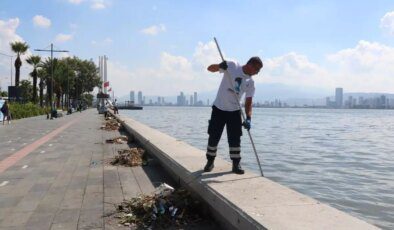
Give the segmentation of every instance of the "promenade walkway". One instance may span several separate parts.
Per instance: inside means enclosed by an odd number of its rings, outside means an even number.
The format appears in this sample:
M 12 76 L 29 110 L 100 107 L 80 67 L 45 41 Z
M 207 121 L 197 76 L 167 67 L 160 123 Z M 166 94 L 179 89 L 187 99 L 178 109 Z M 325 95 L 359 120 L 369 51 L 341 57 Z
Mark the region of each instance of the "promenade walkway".
M 104 120 L 102 115 L 98 115 L 96 109 L 90 109 L 81 113 L 77 113 L 53 120 L 48 120 L 43 116 L 13 121 L 11 125 L 0 125 L 0 229 L 121 229 L 114 219 L 106 217 L 115 211 L 115 205 L 119 203 L 125 198 L 130 198 L 142 193 L 152 192 L 159 183 L 169 180 L 158 164 L 152 164 L 148 167 L 118 167 L 107 164 L 117 149 L 128 147 L 124 145 L 105 144 L 105 140 L 119 135 L 119 131 L 105 131 L 99 129 Z

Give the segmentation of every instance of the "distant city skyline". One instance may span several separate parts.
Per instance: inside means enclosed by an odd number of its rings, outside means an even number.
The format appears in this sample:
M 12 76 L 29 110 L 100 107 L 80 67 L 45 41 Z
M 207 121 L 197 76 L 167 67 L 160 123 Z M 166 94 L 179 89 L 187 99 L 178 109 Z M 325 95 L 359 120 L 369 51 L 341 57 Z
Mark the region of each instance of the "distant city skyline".
M 333 96 L 328 96 L 324 98 L 320 98 L 310 99 L 313 103 L 291 103 L 292 98 L 285 100 L 281 99 L 267 100 L 254 98 L 253 106 L 257 107 L 278 108 L 300 107 L 345 108 L 350 109 L 348 108 L 364 109 L 368 108 L 375 109 L 394 109 L 394 94 L 388 94 L 370 93 L 346 93 L 342 87 L 336 87 Z M 175 98 L 175 100 L 169 99 L 175 97 L 154 96 L 144 96 L 142 91 L 138 91 L 138 101 L 133 100 L 135 90 L 131 90 L 128 102 L 134 101 L 134 104 L 139 105 L 175 106 L 211 106 L 210 102 L 215 98 L 203 100 L 198 100 L 198 92 L 196 92 L 185 94 L 182 90 Z M 366 96 L 352 96 L 352 94 L 361 94 Z M 346 99 L 345 96 L 350 94 Z M 320 100 L 320 104 L 316 102 Z
M 165 97 L 159 96 L 148 96 L 147 100 L 145 95 L 144 97 L 142 91 L 138 91 L 138 99 L 139 100 L 135 101 L 135 97 L 134 90 L 131 90 L 129 94 L 129 99 L 124 101 L 126 102 L 137 105 L 167 105 L 188 106 L 200 106 L 209 105 L 209 100 L 207 100 L 207 104 L 203 104 L 205 103 L 201 100 L 198 100 L 198 92 L 193 92 L 190 96 L 188 101 L 186 96 L 182 91 L 177 97 L 177 101 L 174 103 L 170 101 L 166 101 Z M 152 99 L 156 97 L 156 102 Z

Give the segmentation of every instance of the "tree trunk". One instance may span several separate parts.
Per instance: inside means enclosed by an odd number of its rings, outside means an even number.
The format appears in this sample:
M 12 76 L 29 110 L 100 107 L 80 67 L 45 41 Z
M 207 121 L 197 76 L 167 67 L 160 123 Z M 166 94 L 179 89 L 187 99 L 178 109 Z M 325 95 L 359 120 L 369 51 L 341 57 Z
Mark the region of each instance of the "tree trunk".
M 17 86 L 19 86 L 20 74 L 20 68 L 22 64 L 22 63 L 20 59 L 20 58 L 18 53 L 17 59 L 16 59 L 14 64 L 15 68 L 15 86 L 19 87 Z
M 62 111 L 64 108 L 64 94 L 62 94 L 61 99 Z
M 51 107 L 52 109 L 52 103 L 51 105 L 52 101 L 52 92 L 51 81 L 53 81 L 49 78 L 48 77 L 47 84 L 47 96 L 46 105 Z
M 60 92 L 56 92 L 56 107 L 59 108 L 60 107 L 61 97 L 62 93 Z
M 35 69 L 34 68 L 32 76 L 33 78 L 33 90 L 32 99 L 34 104 L 38 103 L 37 102 L 37 70 Z
M 40 91 L 39 95 L 40 99 L 40 107 L 43 107 L 43 96 L 44 84 L 42 78 L 40 78 L 40 82 L 39 85 Z

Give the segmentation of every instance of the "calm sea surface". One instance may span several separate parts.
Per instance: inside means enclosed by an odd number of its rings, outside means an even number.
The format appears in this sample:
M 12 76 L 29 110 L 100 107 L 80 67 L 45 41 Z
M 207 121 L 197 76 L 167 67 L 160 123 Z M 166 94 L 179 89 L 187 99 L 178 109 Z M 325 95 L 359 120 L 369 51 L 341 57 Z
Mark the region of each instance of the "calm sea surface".
M 268 109 L 254 108 L 253 112 L 251 133 L 266 177 L 353 215 L 373 224 L 385 229 L 394 229 L 394 110 L 341 110 L 319 109 Z M 144 107 L 143 111 L 131 111 L 121 110 L 120 114 L 126 114 L 136 120 L 186 142 L 200 149 L 205 151 L 208 137 L 206 133 L 211 110 L 209 107 Z M 253 150 L 245 131 L 241 141 L 242 151 L 242 162 L 244 167 L 259 173 Z M 224 131 L 218 150 L 219 156 L 230 161 L 228 154 L 227 135 Z M 205 158 L 201 157 L 201 168 L 205 163 Z

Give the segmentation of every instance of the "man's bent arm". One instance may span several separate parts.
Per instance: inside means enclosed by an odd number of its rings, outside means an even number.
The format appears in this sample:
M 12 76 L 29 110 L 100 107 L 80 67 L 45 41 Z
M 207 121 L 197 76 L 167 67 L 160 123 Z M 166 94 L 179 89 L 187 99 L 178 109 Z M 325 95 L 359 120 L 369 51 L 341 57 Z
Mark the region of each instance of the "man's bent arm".
M 245 100 L 245 110 L 246 116 L 247 118 L 251 118 L 252 112 L 252 97 L 247 97 Z
M 208 66 L 207 70 L 211 72 L 218 72 L 219 70 L 219 64 L 213 64 L 209 66 Z

